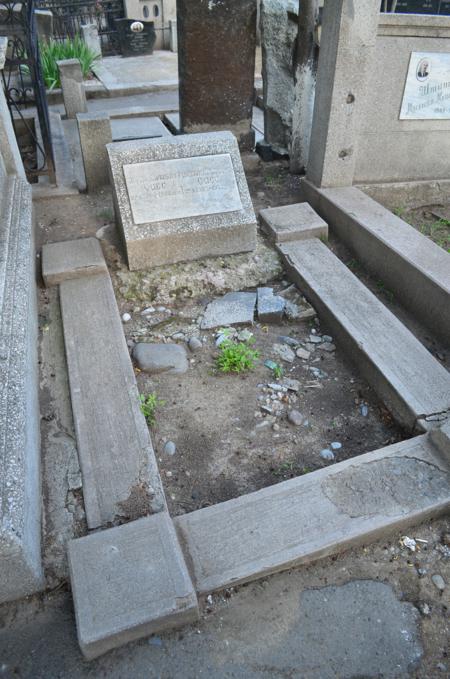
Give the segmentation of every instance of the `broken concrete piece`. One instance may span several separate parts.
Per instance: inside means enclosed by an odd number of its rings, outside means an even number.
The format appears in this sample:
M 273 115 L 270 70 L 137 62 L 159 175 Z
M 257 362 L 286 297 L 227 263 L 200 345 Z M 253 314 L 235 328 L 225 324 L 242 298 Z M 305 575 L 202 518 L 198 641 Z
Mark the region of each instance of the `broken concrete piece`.
M 257 305 L 258 321 L 265 323 L 272 323 L 281 322 L 282 320 L 286 301 L 281 297 L 274 295 L 272 288 L 265 287 L 257 288 Z
M 74 603 L 79 643 L 85 657 L 90 660 L 121 645 L 157 632 L 194 621 L 199 616 L 196 595 L 177 538 L 172 521 L 166 511 L 124 525 L 99 532 L 69 542 L 68 553 L 72 591 Z
M 275 343 L 272 348 L 272 351 L 274 355 L 283 360 L 290 363 L 293 363 L 295 359 L 295 354 L 293 350 L 288 346 L 284 344 L 279 344 Z
M 133 357 L 140 369 L 150 374 L 158 374 L 162 373 L 177 374 L 185 373 L 189 368 L 187 353 L 185 347 L 177 344 L 163 344 L 137 343 L 133 350 Z
M 103 273 L 107 273 L 107 267 L 100 244 L 96 238 L 86 238 L 77 240 L 60 242 L 44 245 L 42 249 L 42 275 L 46 287 L 58 284 L 65 280 Z
M 256 301 L 256 293 L 244 292 L 229 292 L 221 298 L 213 301 L 207 306 L 201 325 L 201 329 L 209 329 L 228 325 L 249 324 L 253 323 Z
M 263 209 L 259 214 L 261 228 L 268 236 L 271 241 L 275 243 L 285 242 L 314 237 L 328 239 L 328 225 L 315 211 L 308 203 L 304 202 L 280 207 Z

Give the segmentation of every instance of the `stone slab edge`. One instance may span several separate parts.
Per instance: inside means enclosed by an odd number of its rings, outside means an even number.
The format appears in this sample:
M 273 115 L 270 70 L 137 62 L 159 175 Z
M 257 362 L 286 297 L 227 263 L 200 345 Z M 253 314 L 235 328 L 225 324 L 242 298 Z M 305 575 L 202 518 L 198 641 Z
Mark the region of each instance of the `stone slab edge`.
M 431 273 L 417 263 L 414 258 L 408 257 L 397 247 L 392 247 L 386 239 L 378 237 L 375 230 L 366 228 L 355 213 L 345 211 L 332 197 L 331 190 L 319 189 L 307 180 L 302 180 L 301 188 L 303 196 L 328 223 L 330 227 L 364 264 L 372 275 L 381 278 L 407 309 L 413 313 L 445 342 L 450 342 L 450 293 L 446 286 Z M 388 220 L 397 219 L 404 229 L 410 230 L 415 239 L 423 238 L 424 248 L 428 249 L 432 246 L 438 248 L 404 221 L 394 216 L 381 205 L 373 201 L 374 206 L 377 210 L 377 220 L 382 220 L 384 211 Z M 358 188 L 354 187 L 355 195 L 361 194 Z M 449 263 L 443 272 L 448 271 Z M 442 251 L 442 255 L 448 254 Z
M 80 250 L 81 240 L 60 242 L 47 244 L 42 247 L 42 276 L 46 287 L 57 285 L 66 280 L 81 278 L 85 276 L 108 273 L 107 267 L 100 244 L 96 238 L 85 238 Z
M 237 553 L 235 565 L 227 572 L 208 574 L 206 565 L 202 559 L 201 549 L 197 549 L 195 534 L 207 534 L 209 516 L 222 512 L 225 521 L 229 521 L 234 509 L 247 506 L 262 499 L 269 499 L 277 494 L 298 490 L 300 497 L 302 487 L 315 482 L 320 483 L 324 480 L 349 468 L 391 457 L 414 458 L 433 465 L 441 471 L 449 473 L 448 458 L 444 460 L 426 434 L 415 438 L 353 458 L 313 472 L 304 477 L 298 477 L 232 500 L 187 514 L 175 517 L 174 521 L 187 562 L 190 566 L 198 594 L 202 594 L 251 581 L 294 567 L 307 564 L 322 558 L 342 552 L 349 548 L 370 543 L 394 532 L 444 514 L 450 507 L 450 488 L 448 497 L 443 500 L 430 502 L 430 506 L 407 512 L 401 516 L 391 516 L 380 513 L 376 517 L 368 516 L 360 524 L 360 517 L 348 516 L 348 528 L 344 531 L 337 532 L 333 539 L 327 538 L 320 546 L 321 535 L 315 540 L 315 547 L 308 552 L 287 537 L 288 547 L 282 548 L 280 552 L 271 556 L 254 554 L 251 562 L 241 563 Z M 283 531 L 283 516 L 275 517 L 270 521 L 274 524 L 270 527 L 260 522 L 248 526 L 243 530 L 242 541 L 245 542 L 245 531 L 249 529 L 260 533 L 261 543 L 265 547 L 276 527 Z M 206 562 L 212 547 L 207 549 Z M 228 545 L 224 544 L 220 547 L 225 551 Z

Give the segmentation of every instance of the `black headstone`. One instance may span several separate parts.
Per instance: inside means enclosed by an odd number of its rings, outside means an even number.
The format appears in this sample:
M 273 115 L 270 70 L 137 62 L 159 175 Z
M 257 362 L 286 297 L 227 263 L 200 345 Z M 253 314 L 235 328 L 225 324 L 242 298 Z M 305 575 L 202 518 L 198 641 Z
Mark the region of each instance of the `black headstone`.
M 117 30 L 121 52 L 124 57 L 146 55 L 152 54 L 156 38 L 156 33 L 154 27 L 154 22 L 142 22 L 143 28 L 142 32 L 133 32 L 130 27 L 136 21 L 131 19 L 123 18 L 121 19 L 116 19 L 115 23 Z

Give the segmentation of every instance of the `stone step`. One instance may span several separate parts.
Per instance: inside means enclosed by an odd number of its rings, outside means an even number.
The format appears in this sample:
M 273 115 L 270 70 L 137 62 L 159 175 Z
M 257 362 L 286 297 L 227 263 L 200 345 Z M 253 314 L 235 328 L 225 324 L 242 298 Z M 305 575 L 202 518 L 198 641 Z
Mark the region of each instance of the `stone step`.
M 272 573 L 337 553 L 353 546 L 375 540 L 391 532 L 419 523 L 443 512 L 450 507 L 450 475 L 449 460 L 430 441 L 430 433 L 331 466 L 232 500 L 177 517 L 174 522 L 193 574 L 196 591 L 203 594 L 266 576 Z
M 328 225 L 314 210 L 308 203 L 304 202 L 272 208 L 265 208 L 259 212 L 259 218 L 261 229 L 273 243 L 285 242 L 316 237 L 328 240 Z
M 43 587 L 43 577 L 41 561 L 41 505 L 39 411 L 38 396 L 37 315 L 31 187 L 25 180 L 4 175 L 0 179 L 1 184 L 0 215 L 0 575 L 0 603 L 32 594 Z
M 165 498 L 147 425 L 140 409 L 139 394 L 109 274 L 100 274 L 82 278 L 63 281 L 59 287 L 70 388 L 79 459 L 82 473 L 84 498 L 88 527 L 92 529 L 138 518 L 165 508 Z
M 308 181 L 302 180 L 302 191 L 305 198 L 329 224 L 331 228 L 372 274 L 383 281 L 402 303 L 408 309 L 446 342 L 450 342 L 450 255 L 424 235 L 355 187 L 317 189 Z
M 284 259 L 288 273 L 308 300 L 316 309 L 338 341 L 345 345 L 349 356 L 355 363 L 401 425 L 412 431 L 416 428 L 418 421 L 450 410 L 450 375 L 413 335 L 349 270 L 331 251 L 324 243 L 317 239 L 310 239 L 296 242 L 279 244 L 278 248 Z
M 74 241 L 66 241 L 47 244 L 42 247 L 42 276 L 46 287 L 59 284 L 65 280 L 104 273 L 109 273 L 106 264 L 99 241 L 95 238 L 85 238 Z
M 68 552 L 71 583 L 80 647 L 86 658 L 91 659 L 121 645 L 148 635 L 194 621 L 198 618 L 197 599 L 172 522 L 167 512 L 160 513 L 122 526 L 98 532 L 89 536 L 70 541 Z

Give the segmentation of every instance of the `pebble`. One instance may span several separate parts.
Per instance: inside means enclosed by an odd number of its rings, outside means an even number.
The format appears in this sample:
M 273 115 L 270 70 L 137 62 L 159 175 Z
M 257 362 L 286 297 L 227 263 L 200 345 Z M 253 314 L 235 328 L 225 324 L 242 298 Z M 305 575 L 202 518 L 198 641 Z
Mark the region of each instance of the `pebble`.
M 324 342 L 321 346 L 321 349 L 328 352 L 333 352 L 336 350 L 336 346 L 333 344 L 328 342 Z
M 320 336 L 316 335 L 310 335 L 309 338 L 309 342 L 313 343 L 314 344 L 318 344 L 322 343 L 322 339 Z
M 171 441 L 167 441 L 165 445 L 164 446 L 164 453 L 168 455 L 172 456 L 174 455 L 176 451 L 176 447 L 175 443 Z
M 147 307 L 141 312 L 141 316 L 147 316 L 155 312 L 155 308 L 153 307 Z
M 272 427 L 273 430 L 277 432 L 278 431 L 280 430 L 280 425 L 276 423 L 274 423 Z
M 339 442 L 332 442 L 330 446 L 331 450 L 336 451 L 341 449 L 342 448 L 342 444 Z
M 310 357 L 311 353 L 305 349 L 301 348 L 296 349 L 296 353 L 297 357 L 302 359 L 304 360 L 308 360 Z
M 327 335 L 322 335 L 322 341 L 327 343 L 331 343 L 333 340 L 333 338 L 331 336 Z
M 289 422 L 295 426 L 299 426 L 303 423 L 304 419 L 303 415 L 297 410 L 290 410 L 287 415 L 287 418 Z
M 364 404 L 360 406 L 360 413 L 363 417 L 367 417 L 369 412 L 369 409 L 367 405 Z
M 281 385 L 274 383 L 269 383 L 267 386 L 271 389 L 275 391 L 279 391 L 284 389 L 283 388 Z
M 166 307 L 162 306 L 158 306 L 157 308 L 156 306 L 156 311 L 160 312 L 164 312 L 167 311 Z
M 271 427 L 271 422 L 267 419 L 265 419 L 265 420 L 257 424 L 256 423 L 255 430 L 258 431 L 262 431 Z
M 446 584 L 442 576 L 438 574 L 436 574 L 431 577 L 431 579 L 436 588 L 440 591 L 444 591 Z
M 189 349 L 194 353 L 202 349 L 202 344 L 201 340 L 197 337 L 191 337 L 188 342 Z
M 131 319 L 131 315 L 128 313 L 124 313 L 122 316 L 122 321 L 125 323 L 130 321 Z
M 295 359 L 295 355 L 291 348 L 284 344 L 274 344 L 272 348 L 273 353 L 281 359 L 289 363 L 293 363 Z
M 431 612 L 431 608 L 430 607 L 427 603 L 423 603 L 420 607 L 421 613 L 425 616 L 429 616 Z
M 323 449 L 320 453 L 320 457 L 325 460 L 328 461 L 333 461 L 335 458 L 335 456 L 333 452 L 329 449 Z
M 178 332 L 172 335 L 172 339 L 179 340 L 184 340 L 185 338 L 185 337 L 184 333 L 180 332 Z
M 278 339 L 281 343 L 285 344 L 292 347 L 297 347 L 300 343 L 295 339 L 288 336 L 279 336 Z
M 293 379 L 287 378 L 283 381 L 283 388 L 288 390 L 291 391 L 298 392 L 300 389 L 300 382 L 301 381 Z

